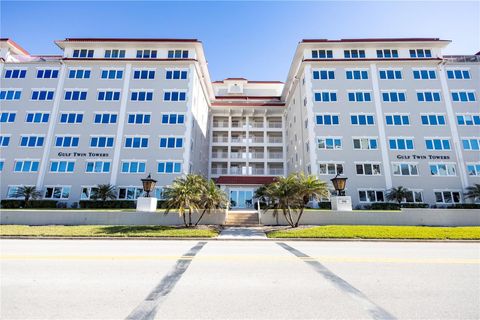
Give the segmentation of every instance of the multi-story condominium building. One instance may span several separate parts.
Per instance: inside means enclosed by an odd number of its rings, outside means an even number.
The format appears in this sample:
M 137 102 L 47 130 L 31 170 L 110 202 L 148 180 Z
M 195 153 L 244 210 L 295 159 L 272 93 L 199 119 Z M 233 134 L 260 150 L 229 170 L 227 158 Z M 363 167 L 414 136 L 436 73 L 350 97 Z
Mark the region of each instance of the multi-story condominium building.
M 20 185 L 36 185 L 44 198 L 72 203 L 89 197 L 96 185 L 109 183 L 116 186 L 119 199 L 135 200 L 142 192 L 140 179 L 150 173 L 158 180 L 157 197 L 162 198 L 161 190 L 181 174 L 199 173 L 212 178 L 229 193 L 232 207 L 251 207 L 255 188 L 280 176 L 298 172 L 315 175 L 327 181 L 340 172 L 349 178 L 346 191 L 355 206 L 385 201 L 385 192 L 392 187 L 403 186 L 411 190 L 406 202 L 442 205 L 464 202 L 463 192 L 466 187 L 480 182 L 480 55 L 462 56 L 443 56 L 442 51 L 450 42 L 437 39 L 373 39 L 303 40 L 298 46 L 286 81 L 251 81 L 241 78 L 229 78 L 222 81 L 211 82 L 201 42 L 194 39 L 116 39 L 76 38 L 55 42 L 64 51 L 62 56 L 32 56 L 10 39 L 0 39 L 0 126 L 0 199 L 12 198 Z

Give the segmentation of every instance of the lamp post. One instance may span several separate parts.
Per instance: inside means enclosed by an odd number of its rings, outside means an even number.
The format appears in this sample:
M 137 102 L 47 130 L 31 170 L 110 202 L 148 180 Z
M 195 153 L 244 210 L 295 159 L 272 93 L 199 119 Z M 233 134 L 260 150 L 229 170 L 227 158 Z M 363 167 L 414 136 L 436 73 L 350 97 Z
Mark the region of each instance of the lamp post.
M 349 178 L 343 177 L 339 177 L 341 173 L 340 171 L 335 177 L 331 179 L 331 181 L 338 195 L 331 197 L 332 210 L 339 211 L 352 211 L 351 196 L 346 196 L 344 191 L 346 186 L 346 180 Z
M 340 173 L 338 173 L 335 177 L 331 179 L 331 181 L 334 187 L 337 192 L 337 196 L 342 196 L 344 195 L 344 191 L 346 184 L 346 180 L 349 178 L 343 177 L 339 177 Z
M 157 180 L 155 180 L 151 178 L 151 174 L 150 174 L 146 177 L 148 178 L 141 179 L 143 185 L 143 189 L 146 193 L 146 197 L 150 197 L 150 193 L 153 189 L 154 190 Z

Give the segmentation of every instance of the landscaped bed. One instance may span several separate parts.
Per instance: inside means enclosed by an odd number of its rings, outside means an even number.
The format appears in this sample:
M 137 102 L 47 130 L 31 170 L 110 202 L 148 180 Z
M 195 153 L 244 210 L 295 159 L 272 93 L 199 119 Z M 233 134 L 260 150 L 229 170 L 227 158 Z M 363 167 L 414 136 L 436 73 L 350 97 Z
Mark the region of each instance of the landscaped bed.
M 218 232 L 215 228 L 203 227 L 191 228 L 164 226 L 113 226 L 93 225 L 71 226 L 35 226 L 13 225 L 0 225 L 0 236 L 56 237 L 146 237 L 189 237 L 210 238 L 218 236 Z
M 471 240 L 480 239 L 480 227 L 435 227 L 413 226 L 393 226 L 337 225 L 328 225 L 330 226 L 305 227 L 272 231 L 267 233 L 268 238 L 348 238 L 371 239 L 419 239 L 462 240 Z

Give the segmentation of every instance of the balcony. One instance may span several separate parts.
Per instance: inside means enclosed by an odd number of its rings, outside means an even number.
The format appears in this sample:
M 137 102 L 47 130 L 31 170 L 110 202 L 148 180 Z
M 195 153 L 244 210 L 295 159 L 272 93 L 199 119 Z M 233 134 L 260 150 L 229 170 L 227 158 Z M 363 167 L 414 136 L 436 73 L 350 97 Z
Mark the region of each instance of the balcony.
M 282 122 L 268 122 L 268 128 L 270 128 L 281 129 L 282 127 Z
M 212 142 L 215 143 L 227 143 L 228 141 L 228 137 L 224 136 L 213 136 L 212 138 Z
M 212 158 L 223 159 L 227 159 L 228 157 L 228 153 L 224 152 L 212 152 Z
M 282 168 L 269 168 L 268 171 L 269 175 L 283 175 L 284 173 L 284 169 Z
M 228 173 L 228 169 L 226 168 L 212 168 L 211 170 L 211 174 L 216 175 L 226 174 Z
M 243 152 L 231 152 L 230 154 L 230 158 L 235 159 L 246 159 L 248 155 L 247 153 Z
M 250 153 L 250 158 L 253 159 L 263 159 L 264 157 L 264 153 L 262 152 L 252 152 L 254 153 Z
M 213 127 L 216 128 L 228 128 L 229 126 L 228 122 L 222 121 L 224 122 L 218 122 L 214 121 L 213 123 Z
M 283 140 L 282 137 L 268 137 L 268 142 L 271 143 L 282 143 Z
M 256 137 L 254 136 L 249 138 L 250 142 L 255 143 L 262 143 L 264 142 L 264 138 L 262 137 Z
M 253 128 L 264 128 L 264 126 L 263 122 L 250 122 L 250 126 Z
M 232 143 L 246 143 L 246 138 L 244 137 L 232 137 L 231 140 Z
M 268 159 L 283 159 L 283 153 L 281 152 L 270 152 L 268 155 Z
M 265 173 L 265 172 L 264 168 L 252 168 L 252 175 L 264 175 Z

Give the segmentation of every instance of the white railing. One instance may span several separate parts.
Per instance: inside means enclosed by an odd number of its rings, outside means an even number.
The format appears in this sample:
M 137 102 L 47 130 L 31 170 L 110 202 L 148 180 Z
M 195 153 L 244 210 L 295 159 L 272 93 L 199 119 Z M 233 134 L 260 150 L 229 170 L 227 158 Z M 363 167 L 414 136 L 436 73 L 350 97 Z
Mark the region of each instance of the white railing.
M 230 174 L 242 174 L 242 170 L 239 168 L 230 168 Z
M 212 174 L 226 174 L 228 173 L 228 169 L 226 168 L 213 168 L 211 171 Z
M 227 128 L 229 127 L 228 122 L 213 122 L 213 127 L 218 128 Z
M 263 168 L 253 168 L 252 170 L 252 174 L 257 175 L 263 175 L 265 171 Z
M 254 137 L 250 138 L 251 140 L 251 142 L 256 143 L 262 143 L 264 142 L 264 138 L 262 137 Z
M 282 123 L 280 122 L 269 122 L 268 124 L 268 128 L 282 128 Z
M 212 158 L 226 158 L 228 157 L 228 153 L 224 152 L 212 152 Z
M 251 153 L 251 158 L 254 159 L 260 159 L 264 158 L 264 153 L 263 153 L 253 152 L 255 153 Z
M 244 137 L 232 137 L 231 140 L 232 143 L 244 143 L 246 142 L 246 138 Z
M 263 122 L 252 122 L 250 123 L 253 128 L 263 128 L 264 126 Z
M 212 138 L 212 142 L 228 142 L 228 137 L 215 137 L 215 136 Z
M 271 159 L 282 159 L 283 157 L 283 153 L 279 152 L 272 152 L 268 154 L 268 158 Z
M 234 128 L 242 128 L 246 127 L 246 123 L 242 122 L 232 122 L 232 123 L 231 127 Z
M 282 139 L 283 141 L 282 137 L 269 137 L 268 140 L 269 143 L 282 143 Z
M 269 175 L 283 175 L 284 171 L 282 168 L 270 168 L 268 169 Z

